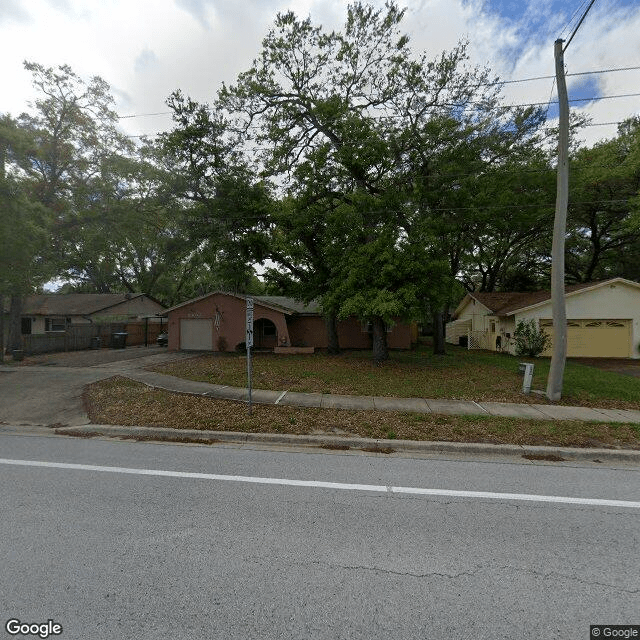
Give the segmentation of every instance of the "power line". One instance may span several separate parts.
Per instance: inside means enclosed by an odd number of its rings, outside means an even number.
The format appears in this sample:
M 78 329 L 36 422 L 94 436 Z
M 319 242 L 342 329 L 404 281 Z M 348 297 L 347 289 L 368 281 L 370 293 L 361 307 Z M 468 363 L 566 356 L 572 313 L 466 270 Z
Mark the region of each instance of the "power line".
M 581 9 L 582 9 L 587 2 L 589 0 L 583 0 L 583 1 L 580 5 L 574 12 L 570 19 L 562 31 L 559 37 L 562 38 L 563 34 L 568 30 Z
M 594 96 L 587 98 L 575 98 L 568 101 L 570 102 L 590 102 L 599 100 L 616 99 L 630 97 L 639 97 L 640 93 L 631 93 L 627 94 L 621 94 L 609 96 Z M 495 108 L 506 110 L 517 107 L 537 106 L 541 106 L 559 103 L 556 101 L 546 101 L 544 102 L 523 103 L 514 105 L 502 105 Z M 173 112 L 159 112 L 155 113 L 135 114 L 132 115 L 119 116 L 119 119 L 128 119 L 140 117 L 167 115 L 172 115 Z M 463 106 L 467 104 L 481 105 L 483 103 L 477 102 L 470 102 L 466 103 L 455 103 L 432 107 L 435 109 L 454 108 Z M 472 111 L 476 109 L 462 109 L 465 111 Z M 385 116 L 388 117 L 395 117 L 400 118 L 405 116 Z M 549 75 L 549 78 L 554 77 Z
M 529 82 L 538 80 L 555 79 L 555 75 L 546 75 L 544 76 L 539 76 L 519 79 L 498 81 L 489 83 L 483 83 L 474 85 L 474 87 L 503 85 Z M 567 74 L 567 77 L 619 72 L 626 71 L 640 70 L 640 66 L 625 67 L 597 70 L 579 72 Z M 162 112 L 154 112 L 137 114 L 119 115 L 118 119 L 129 119 L 141 117 L 151 117 L 158 116 L 173 115 L 173 111 L 164 111 Z M 211 107 L 204 107 L 209 111 Z
M 619 125 L 623 123 L 623 121 L 613 121 L 611 122 L 593 123 L 589 123 L 581 125 L 583 127 L 591 127 Z M 142 138 L 149 137 L 155 134 L 144 134 L 142 135 L 128 135 L 124 137 L 135 139 L 133 138 Z M 252 146 L 250 150 L 267 150 L 271 147 L 264 147 Z M 540 104 L 546 104 L 545 102 Z
M 629 94 L 621 94 L 609 96 L 595 96 L 587 98 L 578 98 L 570 99 L 569 102 L 590 102 L 600 100 L 614 99 L 632 97 L 636 97 L 640 96 L 640 93 L 631 93 Z M 511 105 L 511 107 L 534 106 L 540 106 L 548 103 L 544 102 L 538 103 L 532 103 L 516 105 Z M 558 101 L 554 101 L 547 104 L 559 104 Z
M 551 79 L 555 79 L 555 75 L 547 75 L 543 76 L 539 76 L 512 80 L 497 81 L 492 83 L 488 83 L 473 85 L 477 87 L 484 86 L 493 86 L 507 84 L 522 83 L 540 80 Z M 625 67 L 599 70 L 587 71 L 566 74 L 567 77 L 600 74 L 624 71 L 640 70 L 640 66 L 633 66 L 629 67 Z
M 511 210 L 528 209 L 555 209 L 555 203 L 542 203 L 534 205 L 519 204 L 501 205 L 483 205 L 467 207 L 427 207 L 424 212 L 452 212 L 486 210 L 503 210 L 507 209 Z M 270 220 L 267 215 L 254 214 L 237 217 L 226 215 L 212 217 L 208 213 L 205 218 L 209 221 L 231 221 L 235 222 L 250 221 L 262 221 L 272 223 L 273 225 L 274 221 Z M 582 205 L 605 204 L 612 204 L 629 203 L 630 199 L 615 199 L 611 200 L 598 200 L 575 202 L 571 202 L 570 206 Z M 362 214 L 379 213 L 396 213 L 388 209 L 365 209 L 361 210 L 356 208 L 354 212 Z M 194 219 L 198 214 L 190 211 L 184 211 L 185 216 Z M 346 202 L 341 204 L 349 206 Z
M 579 72 L 567 74 L 566 73 L 567 77 L 572 76 L 577 76 L 595 74 L 609 73 L 613 72 L 633 70 L 639 70 L 640 66 L 630 66 L 632 67 L 627 67 L 608 69 L 592 71 Z
M 574 30 L 569 39 L 565 45 L 562 51 L 566 51 L 573 38 L 583 22 L 594 3 L 596 0 L 591 0 L 591 1 Z
M 553 92 L 555 87 L 556 80 L 555 76 L 554 76 L 551 89 L 547 106 L 545 113 L 545 120 L 548 120 L 548 116 L 550 107 L 552 103 Z

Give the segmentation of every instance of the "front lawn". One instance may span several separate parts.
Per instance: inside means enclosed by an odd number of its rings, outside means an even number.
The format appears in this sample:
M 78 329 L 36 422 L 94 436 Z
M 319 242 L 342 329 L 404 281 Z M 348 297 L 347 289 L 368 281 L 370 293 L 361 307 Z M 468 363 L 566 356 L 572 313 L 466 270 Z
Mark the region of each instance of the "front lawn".
M 175 440 L 182 441 L 180 430 L 187 429 L 263 433 L 310 434 L 328 434 L 342 436 L 359 436 L 363 438 L 492 443 L 580 447 L 640 448 L 640 425 L 596 422 L 535 420 L 489 416 L 452 416 L 374 411 L 357 411 L 265 405 L 253 406 L 253 415 L 249 417 L 246 404 L 158 390 L 122 377 L 116 377 L 86 386 L 84 401 L 91 421 L 96 424 L 167 427 L 176 429 Z
M 549 359 L 528 359 L 447 345 L 447 356 L 433 356 L 429 346 L 421 346 L 414 351 L 391 352 L 390 360 L 378 367 L 372 362 L 370 352 L 352 351 L 334 357 L 323 354 L 288 356 L 258 353 L 253 356 L 253 387 L 262 389 L 372 396 L 440 398 L 481 401 L 545 403 L 547 399 L 537 394 L 525 395 L 521 393 L 522 375 L 518 371 L 519 361 L 535 362 L 534 389 L 545 390 Z M 562 404 L 640 409 L 640 379 L 602 370 L 568 361 L 566 369 Z M 192 380 L 242 387 L 247 385 L 246 357 L 241 354 L 209 354 L 156 367 L 155 371 Z

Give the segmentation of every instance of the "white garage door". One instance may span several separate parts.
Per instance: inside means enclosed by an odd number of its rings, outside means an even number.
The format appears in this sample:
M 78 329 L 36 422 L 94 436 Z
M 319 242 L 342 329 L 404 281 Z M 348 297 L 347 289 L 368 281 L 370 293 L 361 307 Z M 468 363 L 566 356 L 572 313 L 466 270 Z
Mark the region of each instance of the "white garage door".
M 567 357 L 613 357 L 628 358 L 631 354 L 631 321 L 626 319 L 614 320 L 606 319 L 584 320 L 567 320 Z M 553 331 L 551 319 L 540 320 L 540 326 L 553 337 Z M 551 355 L 551 348 L 543 355 Z
M 210 319 L 180 319 L 180 349 L 185 350 L 196 350 L 213 351 L 213 321 Z

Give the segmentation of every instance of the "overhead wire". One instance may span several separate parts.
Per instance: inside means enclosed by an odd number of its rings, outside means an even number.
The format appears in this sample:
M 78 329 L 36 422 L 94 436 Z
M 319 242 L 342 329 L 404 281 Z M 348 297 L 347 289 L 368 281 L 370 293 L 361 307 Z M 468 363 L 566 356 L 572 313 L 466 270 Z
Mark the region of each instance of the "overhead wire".
M 560 36 L 561 39 L 564 34 L 570 27 L 576 17 L 581 10 L 589 0 L 583 0 L 581 4 L 579 6 L 574 12 L 570 19 L 561 32 L 559 38 Z
M 485 210 L 509 210 L 532 209 L 544 209 L 555 210 L 555 203 L 542 203 L 540 204 L 520 204 L 498 205 L 484 205 L 461 207 L 427 207 L 426 212 L 437 212 L 441 213 L 452 212 L 459 212 Z M 240 217 L 236 217 L 228 215 L 211 216 L 209 213 L 201 217 L 208 221 L 224 222 L 232 221 L 236 222 L 249 221 L 264 221 L 274 225 L 274 221 L 269 221 L 267 215 L 256 214 L 244 215 Z M 610 200 L 597 200 L 572 202 L 568 205 L 571 207 L 583 205 L 616 204 L 629 203 L 630 199 L 612 199 Z M 356 209 L 356 212 L 361 214 L 382 213 L 394 213 L 393 211 L 383 208 L 378 208 L 374 209 Z M 182 212 L 189 218 L 193 219 L 199 215 L 197 212 L 187 211 Z
M 510 84 L 524 83 L 533 81 L 549 79 L 555 79 L 555 75 L 546 75 L 510 80 L 505 80 L 487 83 L 481 83 L 473 86 L 475 87 L 490 86 L 494 86 Z M 634 66 L 585 71 L 566 74 L 568 77 L 619 72 L 626 71 L 640 70 L 640 65 Z M 173 111 L 164 111 L 162 112 L 155 112 L 135 114 L 118 115 L 118 119 L 129 119 L 143 117 L 153 117 L 158 116 L 173 115 Z M 206 107 L 209 111 L 211 107 Z
M 595 2 L 595 0 L 591 0 L 591 1 L 574 30 L 569 39 L 563 47 L 563 51 L 567 51 L 566 50 L 576 34 L 578 30 L 582 24 L 590 10 Z

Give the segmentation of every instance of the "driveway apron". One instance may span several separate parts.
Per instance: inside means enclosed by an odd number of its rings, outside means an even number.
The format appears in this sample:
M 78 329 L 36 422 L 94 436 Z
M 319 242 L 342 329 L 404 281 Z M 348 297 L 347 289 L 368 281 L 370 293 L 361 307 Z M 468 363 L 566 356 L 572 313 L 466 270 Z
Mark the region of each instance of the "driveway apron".
M 102 350 L 94 352 L 89 351 L 52 354 L 30 358 L 22 366 L 10 365 L 0 365 L 0 423 L 30 425 L 67 425 L 71 426 L 87 424 L 88 418 L 83 403 L 82 396 L 85 385 L 137 368 L 169 359 L 175 359 L 175 355 L 157 347 L 117 350 Z

